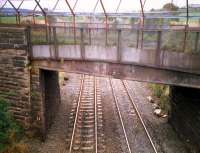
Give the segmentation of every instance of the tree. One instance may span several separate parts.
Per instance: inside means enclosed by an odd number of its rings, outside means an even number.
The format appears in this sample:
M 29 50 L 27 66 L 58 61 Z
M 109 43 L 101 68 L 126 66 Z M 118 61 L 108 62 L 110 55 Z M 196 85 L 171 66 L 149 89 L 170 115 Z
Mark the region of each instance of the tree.
M 163 6 L 163 10 L 170 11 L 177 11 L 178 10 L 178 6 L 177 6 L 172 3 L 168 3 Z

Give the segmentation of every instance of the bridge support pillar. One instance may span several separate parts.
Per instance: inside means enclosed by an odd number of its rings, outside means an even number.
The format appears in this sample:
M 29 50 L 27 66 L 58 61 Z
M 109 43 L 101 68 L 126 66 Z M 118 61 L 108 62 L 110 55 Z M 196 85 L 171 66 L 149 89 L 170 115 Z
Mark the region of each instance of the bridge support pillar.
M 38 134 L 42 134 L 43 141 L 44 140 L 45 140 L 46 135 L 49 128 L 53 122 L 53 121 L 58 110 L 58 108 L 60 101 L 60 96 L 59 79 L 59 75 L 57 71 L 53 71 L 40 69 L 34 69 L 33 67 L 31 74 L 31 85 L 32 89 L 31 90 L 32 94 L 31 95 L 32 109 L 33 129 L 35 129 Z
M 27 29 L 23 28 L 0 27 L 0 99 L 2 98 L 6 100 L 9 105 L 9 110 L 11 113 L 15 118 L 25 129 L 29 129 L 31 126 L 31 114 L 30 87 L 30 67 L 29 54 L 27 50 L 26 37 L 26 30 Z
M 185 142 L 187 147 L 192 150 L 193 153 L 194 149 L 198 152 L 200 152 L 200 89 L 188 88 L 185 87 L 171 86 L 171 96 L 172 108 L 171 115 L 169 120 L 171 124 L 176 131 Z

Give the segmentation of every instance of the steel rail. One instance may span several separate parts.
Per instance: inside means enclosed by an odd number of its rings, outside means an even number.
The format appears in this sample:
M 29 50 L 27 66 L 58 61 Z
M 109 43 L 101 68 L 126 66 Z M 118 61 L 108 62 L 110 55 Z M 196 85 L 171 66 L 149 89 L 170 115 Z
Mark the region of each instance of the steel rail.
M 82 96 L 84 83 L 85 75 L 83 75 L 81 80 L 81 84 L 79 93 L 78 102 L 76 113 L 75 119 L 74 122 L 73 130 L 70 144 L 69 153 L 71 153 L 74 140 L 76 128 L 76 126 L 78 118 L 79 110 Z
M 0 7 L 0 13 L 6 4 L 7 4 L 8 0 L 6 0 L 4 4 Z
M 57 0 L 53 8 L 52 9 L 54 12 L 60 0 Z
M 122 0 L 120 0 L 117 6 L 117 8 L 115 12 L 116 13 L 117 13 L 120 7 Z
M 73 23 L 74 37 L 74 41 L 76 45 L 76 15 L 73 9 L 68 0 L 65 0 L 66 3 L 70 11 L 73 16 Z
M 35 12 L 38 6 L 37 3 L 32 11 L 33 23 L 34 25 L 35 23 Z M 40 1 L 41 0 L 37 1 L 40 2 Z
M 12 7 L 12 9 L 13 7 L 16 12 L 18 11 L 14 4 L 10 1 L 12 0 L 8 0 L 8 1 Z
M 22 12 L 19 11 L 21 6 L 22 6 L 22 5 L 24 1 L 25 0 L 22 0 L 18 7 L 17 8 L 18 13 L 19 17 L 18 15 L 19 24 L 21 24 L 20 13 Z
M 19 11 L 11 1 L 12 0 L 8 0 L 8 1 L 14 10 L 15 10 L 16 14 L 16 23 L 19 24 L 20 24 L 20 12 Z
M 95 7 L 93 9 L 93 15 L 96 10 L 97 6 L 99 2 L 99 0 L 97 0 L 95 4 Z
M 20 4 L 17 9 L 19 10 L 25 0 L 22 0 Z
M 114 100 L 117 110 L 118 114 L 122 127 L 123 131 L 126 141 L 127 146 L 129 151 L 129 153 L 133 153 L 132 152 L 130 148 L 130 146 L 127 135 L 124 124 L 121 113 L 119 107 L 117 98 L 115 93 L 114 90 L 113 84 L 111 78 L 109 78 L 109 81 L 112 93 Z
M 190 25 L 189 24 L 189 0 L 186 0 L 186 8 L 187 6 L 186 10 L 187 18 L 186 22 L 186 26 Z
M 98 153 L 98 134 L 97 131 L 98 133 L 97 123 L 98 125 L 97 120 L 97 87 L 96 78 L 94 75 L 94 101 L 95 107 L 94 105 L 95 109 L 95 153 Z
M 144 0 L 143 4 L 143 8 L 144 8 L 147 0 Z
M 36 12 L 35 11 L 38 6 L 37 3 L 32 11 L 32 12 Z M 40 1 L 41 0 L 37 1 L 40 2 Z
M 142 15 L 141 17 L 140 26 L 142 26 L 141 29 L 141 43 L 140 46 L 142 50 L 143 48 L 144 34 L 144 30 L 143 32 L 144 26 L 144 17 L 145 19 L 144 10 L 144 3 L 143 5 L 142 0 L 140 0 L 141 11 Z M 146 2 L 146 1 L 145 0 L 145 2 Z
M 135 103 L 134 102 L 129 90 L 126 82 L 124 81 L 122 81 L 122 83 L 126 91 L 130 101 L 131 101 L 133 107 L 136 112 L 137 115 L 140 120 L 140 122 L 141 122 L 146 134 L 148 138 L 155 153 L 159 153 L 158 152 L 156 148 L 150 135 L 144 122 L 138 109 Z
M 76 6 L 78 2 L 78 0 L 76 0 L 74 6 L 73 7 L 73 11 L 75 11 Z
M 108 43 L 108 39 L 107 41 L 108 37 L 108 17 L 106 9 L 102 0 L 100 0 L 100 3 L 104 13 L 105 17 L 105 24 L 106 28 L 105 26 L 106 34 L 106 46 Z
M 45 18 L 45 26 L 47 23 L 47 14 L 46 13 L 40 4 L 40 0 L 35 0 L 36 3 L 38 7 L 39 7 L 43 14 Z
M 184 53 L 187 46 L 187 40 L 188 34 L 188 30 L 187 30 L 189 26 L 189 2 L 190 1 L 186 0 L 186 13 L 187 15 L 185 29 L 184 37 L 183 46 L 183 51 Z

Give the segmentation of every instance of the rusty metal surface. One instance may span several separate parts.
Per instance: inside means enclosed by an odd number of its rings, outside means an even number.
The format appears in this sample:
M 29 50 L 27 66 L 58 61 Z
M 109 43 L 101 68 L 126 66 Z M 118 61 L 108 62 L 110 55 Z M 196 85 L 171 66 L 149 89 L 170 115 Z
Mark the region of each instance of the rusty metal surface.
M 115 78 L 123 79 L 140 81 L 158 83 L 172 85 L 181 86 L 185 87 L 200 88 L 200 75 L 181 72 L 169 70 L 158 69 L 142 66 L 136 65 L 120 64 L 114 63 L 92 62 L 86 61 L 88 62 L 80 61 L 67 61 L 63 62 L 57 61 L 48 61 L 40 60 L 36 61 L 37 60 L 33 61 L 32 62 L 33 67 L 42 69 L 46 69 L 60 71 L 64 71 L 68 72 L 79 73 L 90 74 L 100 76 L 109 76 Z
M 134 65 L 147 67 L 157 69 L 159 69 L 175 71 L 186 73 L 195 74 L 199 75 L 200 74 L 199 61 L 199 56 L 184 55 L 184 56 L 176 54 L 167 54 L 163 56 L 167 56 L 166 57 L 164 61 L 159 61 L 163 64 L 161 65 L 157 65 L 157 61 L 156 54 L 153 60 L 152 59 L 148 60 L 145 56 L 148 57 L 152 54 L 140 55 L 145 57 L 141 59 L 130 60 L 132 61 L 123 58 L 121 61 L 118 61 L 118 58 L 114 59 L 104 58 L 106 59 L 100 58 L 88 58 L 88 56 L 83 55 L 79 52 L 76 51 L 78 56 L 76 56 L 68 54 L 69 55 L 64 57 L 60 54 L 58 58 L 56 55 L 56 58 L 51 56 L 52 57 L 47 57 L 46 55 L 41 57 L 35 57 L 31 59 L 34 61 L 47 61 L 51 60 L 52 61 L 59 60 L 65 62 L 73 60 L 76 61 L 92 62 L 111 63 L 124 65 Z M 186 60 L 188 64 L 189 62 L 189 65 L 184 64 L 184 63 Z M 132 56 L 138 56 L 137 54 L 133 54 Z M 178 60 L 183 59 L 180 61 Z M 81 58 L 84 57 L 84 59 Z M 143 53 L 145 52 L 140 52 Z
M 24 0 L 21 0 L 20 4 L 17 9 L 13 4 L 12 0 L 6 0 L 5 2 L 0 9 L 1 11 L 5 6 L 8 1 L 16 12 L 16 23 L 19 24 L 20 24 L 20 14 L 19 10 L 21 6 L 24 2 Z M 92 15 L 94 13 L 99 2 L 100 2 L 101 6 L 103 10 L 103 13 L 105 17 L 105 29 L 107 30 L 109 26 L 108 25 L 108 14 L 104 5 L 104 4 L 103 0 L 97 0 L 94 7 Z M 42 2 L 39 0 L 31 0 L 33 1 L 37 4 L 34 8 L 34 5 L 32 10 L 34 23 L 35 23 L 34 14 L 35 16 L 35 11 L 38 5 L 45 19 L 45 24 L 49 24 L 47 22 L 47 14 L 44 10 L 40 3 Z M 147 1 L 148 0 L 140 0 L 141 12 L 140 23 L 141 29 L 144 29 L 144 21 L 145 15 L 144 8 Z M 74 11 L 78 2 L 78 0 L 75 1 L 74 6 L 71 6 L 68 0 L 65 0 L 66 3 L 70 11 L 73 16 L 73 27 L 77 26 L 76 25 L 76 15 L 75 11 Z M 185 26 L 189 27 L 188 26 L 189 18 L 189 4 L 188 0 L 186 0 L 186 12 L 187 16 L 186 17 L 186 21 Z M 116 15 L 118 11 L 122 2 L 122 0 L 120 0 L 118 4 L 116 9 L 115 13 Z M 53 11 L 55 11 L 55 9 L 57 6 L 59 2 L 59 0 L 57 0 L 54 6 L 53 7 Z M 143 43 L 143 32 L 143 31 L 141 31 L 141 37 Z M 141 44 L 141 48 L 143 48 L 143 44 L 142 42 Z M 74 34 L 76 29 L 74 27 Z M 70 16 L 69 14 L 68 16 Z

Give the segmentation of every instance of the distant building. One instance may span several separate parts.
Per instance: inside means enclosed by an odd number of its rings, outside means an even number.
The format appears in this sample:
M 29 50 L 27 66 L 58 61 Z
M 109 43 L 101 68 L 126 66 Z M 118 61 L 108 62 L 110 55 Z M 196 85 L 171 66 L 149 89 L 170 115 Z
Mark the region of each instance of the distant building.
M 190 4 L 189 7 L 192 8 L 200 8 L 200 4 Z

